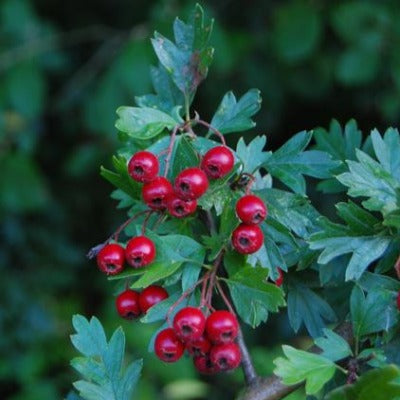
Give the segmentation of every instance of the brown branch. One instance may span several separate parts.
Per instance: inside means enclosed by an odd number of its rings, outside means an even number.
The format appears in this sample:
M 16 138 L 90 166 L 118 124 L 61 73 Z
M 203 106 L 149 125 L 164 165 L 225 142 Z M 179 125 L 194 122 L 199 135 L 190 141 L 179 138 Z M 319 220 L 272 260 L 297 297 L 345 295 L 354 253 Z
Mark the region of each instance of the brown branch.
M 278 400 L 282 399 L 303 385 L 304 384 L 300 384 L 289 386 L 283 384 L 280 378 L 272 374 L 271 376 L 262 378 L 256 378 L 251 385 L 240 394 L 237 400 Z M 336 327 L 335 332 L 341 336 L 351 345 L 354 340 L 351 324 L 346 322 Z M 312 353 L 319 353 L 322 351 L 316 346 L 312 346 L 308 351 Z
M 258 377 L 252 361 L 242 333 L 241 328 L 238 335 L 237 342 L 241 351 L 242 359 L 241 363 L 246 383 L 250 387 L 257 381 Z

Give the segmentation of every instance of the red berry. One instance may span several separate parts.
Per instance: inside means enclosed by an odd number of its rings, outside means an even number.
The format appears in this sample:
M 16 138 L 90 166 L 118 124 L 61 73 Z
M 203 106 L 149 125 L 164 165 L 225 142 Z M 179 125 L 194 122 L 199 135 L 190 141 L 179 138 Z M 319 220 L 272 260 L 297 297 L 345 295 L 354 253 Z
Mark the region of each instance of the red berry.
M 169 297 L 168 292 L 163 288 L 159 286 L 153 285 L 144 289 L 140 294 L 139 301 L 142 312 L 146 313 L 148 309 L 160 302 Z
M 265 219 L 267 215 L 267 209 L 263 201 L 258 197 L 254 195 L 245 195 L 239 199 L 236 205 L 236 212 L 238 216 L 243 223 L 252 225 L 261 223 Z
M 237 337 L 239 328 L 238 322 L 236 318 L 231 312 L 224 310 L 219 310 L 214 312 L 207 318 L 206 325 L 206 330 L 207 336 L 210 340 L 212 342 L 216 344 L 228 343 L 233 341 Z
M 173 194 L 173 189 L 172 185 L 166 178 L 162 177 L 156 177 L 154 180 L 143 185 L 142 190 L 142 196 L 145 203 L 151 208 L 157 210 L 161 210 L 166 209 L 169 197 Z
M 125 252 L 126 259 L 129 264 L 134 268 L 140 268 L 145 266 L 151 263 L 154 259 L 156 254 L 156 250 L 153 241 L 148 238 L 144 236 L 138 236 L 131 239 L 127 244 Z
M 260 228 L 256 225 L 251 225 L 241 224 L 233 231 L 232 238 L 232 242 L 233 246 L 239 253 L 244 254 L 250 254 L 255 252 L 260 249 L 263 243 L 263 234 Z
M 139 293 L 129 289 L 128 289 L 123 292 L 119 294 L 116 300 L 116 306 L 118 314 L 122 317 L 126 319 L 132 319 L 138 317 L 141 313 L 139 302 Z
M 178 196 L 179 197 L 184 200 L 191 200 L 196 199 L 203 195 L 207 191 L 209 183 L 206 175 L 201 169 L 197 168 L 187 168 L 179 173 L 175 180 L 175 191 Z
M 117 274 L 123 270 L 124 266 L 125 256 L 125 252 L 122 246 L 115 244 L 107 244 L 98 252 L 97 257 L 97 265 L 100 270 L 108 275 L 113 275 Z
M 172 196 L 171 196 L 168 202 L 168 210 L 171 215 L 177 218 L 182 218 L 187 216 L 195 212 L 197 207 L 197 201 L 195 200 L 188 200 L 186 201 L 179 198 L 174 195 Z
M 157 175 L 159 171 L 159 163 L 157 157 L 153 153 L 146 151 L 139 151 L 133 155 L 129 161 L 128 166 L 128 172 L 131 177 L 136 181 L 143 183 L 152 181 Z
M 222 177 L 228 174 L 232 170 L 234 163 L 234 158 L 232 153 L 227 146 L 217 146 L 207 151 L 202 160 L 201 165 L 202 170 L 206 173 L 209 178 L 213 179 L 217 179 Z
M 218 367 L 212 363 L 209 357 L 210 356 L 198 356 L 193 359 L 194 365 L 197 370 L 201 373 L 204 374 L 209 374 L 207 375 L 213 374 L 219 371 Z
M 278 277 L 275 281 L 275 284 L 279 287 L 283 284 L 284 278 L 283 271 L 279 268 L 278 267 L 278 272 L 279 276 Z
M 184 345 L 178 338 L 172 328 L 167 328 L 158 333 L 155 340 L 155 352 L 158 358 L 165 362 L 175 362 L 180 359 L 184 352 Z
M 397 306 L 400 311 L 400 291 L 397 296 Z
M 208 354 L 210 350 L 211 346 L 211 344 L 209 340 L 203 335 L 200 338 L 186 343 L 186 348 L 189 354 L 195 357 L 197 357 Z
M 210 359 L 211 363 L 217 366 L 219 370 L 229 370 L 238 367 L 241 361 L 241 353 L 239 348 L 236 343 L 228 343 L 224 344 L 218 345 L 212 348 L 210 354 Z
M 177 335 L 181 340 L 186 341 L 193 341 L 200 338 L 204 332 L 206 320 L 201 310 L 197 308 L 193 307 L 185 307 L 178 312 L 175 316 L 173 323 L 173 327 Z

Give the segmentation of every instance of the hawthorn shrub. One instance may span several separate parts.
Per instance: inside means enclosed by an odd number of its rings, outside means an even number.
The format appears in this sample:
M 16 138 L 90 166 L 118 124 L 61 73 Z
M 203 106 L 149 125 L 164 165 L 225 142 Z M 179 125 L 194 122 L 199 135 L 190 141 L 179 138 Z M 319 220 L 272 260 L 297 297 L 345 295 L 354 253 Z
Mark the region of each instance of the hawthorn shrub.
M 191 106 L 197 89 L 206 76 L 214 56 L 209 43 L 213 22 L 205 17 L 198 4 L 189 23 L 176 19 L 173 26 L 174 42 L 156 32 L 151 41 L 160 64 L 150 70 L 155 93 L 136 98 L 136 107 L 120 106 L 116 124 L 122 146 L 113 159 L 114 171 L 102 168 L 100 174 L 117 188 L 111 196 L 119 202 L 118 208 L 127 208 L 128 219 L 107 240 L 90 251 L 88 257 L 97 259 L 98 268 L 112 280 L 120 281 L 115 310 L 121 317 L 147 323 L 160 322 L 148 347 L 164 362 L 176 362 L 187 352 L 200 374 L 214 374 L 242 367 L 247 387 L 238 396 L 243 399 L 281 399 L 305 383 L 305 392 L 310 398 L 339 399 L 394 399 L 400 396 L 399 342 L 400 270 L 400 134 L 390 127 L 383 135 L 375 130 L 365 139 L 352 120 L 343 128 L 334 120 L 328 130 L 320 128 L 298 133 L 276 151 L 265 150 L 267 138 L 259 135 L 248 143 L 241 137 L 234 149 L 227 146 L 224 135 L 248 130 L 256 126 L 252 118 L 261 107 L 260 91 L 252 89 L 239 98 L 228 91 L 209 123 Z M 95 317 L 90 320 L 78 315 L 72 320 L 76 332 L 72 337 L 73 344 L 83 356 L 72 360 L 72 365 L 85 378 L 73 384 L 83 399 L 130 400 L 142 367 L 141 359 L 123 368 L 125 337 L 121 328 L 117 329 L 108 342 L 101 324 Z M 286 308 L 291 327 L 297 333 L 303 325 L 315 344 L 306 350 L 284 345 L 282 356 L 275 359 L 275 375 L 264 378 L 257 376 L 239 324 L 246 324 L 255 329 L 266 322 L 270 313 L 284 312 Z M 316 209 L 307 197 L 306 177 L 314 178 L 315 187 L 332 205 L 338 197 L 346 199 L 335 204 L 337 218 L 333 221 Z

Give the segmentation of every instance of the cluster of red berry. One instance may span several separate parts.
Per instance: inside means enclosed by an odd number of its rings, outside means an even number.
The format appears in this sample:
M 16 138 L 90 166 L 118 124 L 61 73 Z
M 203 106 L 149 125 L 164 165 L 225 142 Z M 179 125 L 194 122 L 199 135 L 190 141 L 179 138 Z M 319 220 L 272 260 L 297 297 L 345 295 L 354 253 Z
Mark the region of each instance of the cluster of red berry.
M 237 319 L 231 312 L 223 310 L 214 311 L 206 318 L 199 308 L 191 307 L 185 307 L 176 314 L 173 321 L 172 328 L 168 328 L 159 332 L 155 340 L 155 353 L 163 362 L 174 362 L 181 358 L 185 350 L 193 357 L 193 361 L 196 368 L 199 372 L 206 374 L 212 374 L 217 372 L 230 370 L 238 367 L 241 361 L 241 354 L 239 346 L 235 342 L 239 331 L 239 327 Z

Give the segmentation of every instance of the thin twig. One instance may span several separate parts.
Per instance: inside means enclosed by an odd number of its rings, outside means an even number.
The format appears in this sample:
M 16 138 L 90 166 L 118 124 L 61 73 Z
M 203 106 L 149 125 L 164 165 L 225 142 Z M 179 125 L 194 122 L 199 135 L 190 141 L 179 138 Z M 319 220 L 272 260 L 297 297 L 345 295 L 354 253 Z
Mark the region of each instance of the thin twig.
M 241 363 L 246 383 L 248 386 L 252 385 L 256 381 L 258 377 L 250 356 L 248 349 L 245 343 L 242 331 L 239 329 L 237 341 L 239 347 L 241 351 L 242 359 Z
M 194 122 L 199 123 L 199 124 L 204 126 L 210 130 L 217 136 L 218 136 L 224 146 L 226 146 L 226 142 L 224 137 L 222 133 L 217 129 L 205 121 L 200 119 L 198 113 L 197 115 L 197 111 L 195 114 L 196 116 L 194 120 Z

